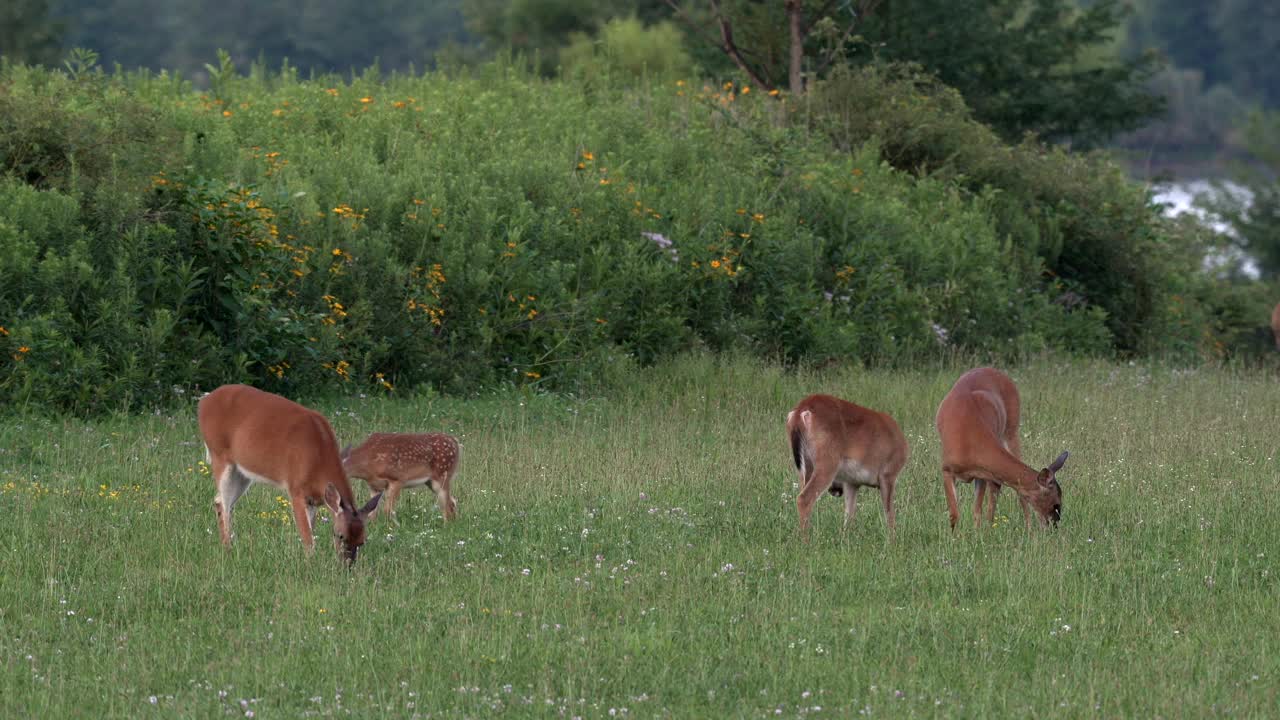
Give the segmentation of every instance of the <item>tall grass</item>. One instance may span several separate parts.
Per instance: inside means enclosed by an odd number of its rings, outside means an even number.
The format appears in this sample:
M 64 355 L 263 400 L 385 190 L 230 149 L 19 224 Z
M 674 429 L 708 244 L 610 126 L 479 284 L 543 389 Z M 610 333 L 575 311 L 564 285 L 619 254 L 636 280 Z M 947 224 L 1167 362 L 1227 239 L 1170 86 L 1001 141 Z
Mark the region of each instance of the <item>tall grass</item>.
M 356 396 L 323 407 L 345 441 L 375 430 L 445 430 L 463 439 L 463 465 L 455 486 L 462 518 L 445 527 L 428 492 L 405 493 L 398 526 L 379 519 L 354 571 L 342 570 L 324 543 L 306 560 L 287 512 L 268 489 L 255 488 L 237 506 L 234 549 L 220 547 L 193 411 L 81 421 L 30 417 L 0 420 L 0 713 L 7 717 L 289 716 L 790 717 L 1267 716 L 1278 706 L 1276 610 L 1275 420 L 1280 391 L 1264 372 L 1045 362 L 1012 371 L 1024 397 L 1023 444 L 1028 461 L 1040 467 L 1066 448 L 1064 521 L 1058 532 L 1026 532 L 1010 492 L 1002 500 L 995 528 L 948 530 L 932 412 L 961 369 L 790 374 L 760 364 L 693 357 L 666 363 L 606 396 L 587 398 L 512 390 L 461 398 L 384 399 Z M 912 458 L 898 483 L 898 534 L 891 544 L 871 493 L 846 532 L 839 501 L 819 501 L 811 543 L 797 541 L 794 474 L 783 430 L 784 414 L 804 393 L 828 391 L 895 415 L 911 443 Z

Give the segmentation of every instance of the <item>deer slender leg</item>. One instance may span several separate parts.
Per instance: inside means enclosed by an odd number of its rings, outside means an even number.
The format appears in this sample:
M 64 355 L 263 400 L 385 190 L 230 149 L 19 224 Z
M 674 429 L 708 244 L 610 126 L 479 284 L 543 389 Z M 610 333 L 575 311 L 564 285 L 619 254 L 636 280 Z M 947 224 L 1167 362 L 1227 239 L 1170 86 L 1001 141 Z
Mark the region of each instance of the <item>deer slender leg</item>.
M 943 481 L 944 489 L 947 501 L 951 528 L 954 532 L 959 515 L 955 486 L 955 477 L 953 473 L 943 469 Z
M 291 503 L 295 521 L 305 550 L 309 557 L 314 551 L 314 540 L 309 515 L 314 511 L 309 510 L 305 497 L 301 494 L 291 495 Z
M 844 494 L 845 516 L 843 528 L 847 529 L 853 520 L 857 510 L 857 498 L 858 486 L 853 484 L 845 484 L 843 492 Z
M 211 469 L 217 479 L 217 494 L 214 501 L 215 511 L 218 518 L 221 538 L 224 545 L 229 547 L 232 543 L 232 514 L 234 505 L 249 487 L 251 481 L 237 469 L 233 463 L 224 462 L 214 458 Z
M 800 519 L 800 530 L 803 537 L 807 540 L 811 514 L 815 503 L 818 497 L 828 490 L 835 475 L 836 466 L 822 459 L 817 459 L 814 464 L 813 470 L 809 475 L 808 479 L 797 499 L 797 507 Z
M 896 485 L 897 473 L 891 475 L 887 474 L 880 477 L 879 486 L 881 501 L 890 535 L 892 539 L 895 526 L 895 513 L 893 505 L 893 498 Z
M 975 495 L 973 510 L 974 523 L 976 528 L 981 528 L 981 518 L 982 510 L 987 490 L 987 481 L 980 479 L 974 479 Z

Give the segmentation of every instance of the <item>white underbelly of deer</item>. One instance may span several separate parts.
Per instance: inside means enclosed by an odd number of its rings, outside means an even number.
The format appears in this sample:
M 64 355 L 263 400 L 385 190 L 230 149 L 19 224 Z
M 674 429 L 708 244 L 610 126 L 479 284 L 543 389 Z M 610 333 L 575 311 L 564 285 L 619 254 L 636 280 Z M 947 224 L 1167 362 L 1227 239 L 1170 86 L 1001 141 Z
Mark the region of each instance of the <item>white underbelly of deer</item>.
M 434 489 L 435 487 L 435 483 L 432 476 L 428 475 L 408 480 L 404 484 L 405 487 L 418 487 L 426 485 Z
M 860 486 L 879 487 L 880 481 L 876 474 L 858 462 L 846 459 L 841 464 L 833 482 Z
M 899 426 L 889 415 L 827 395 L 816 394 L 802 399 L 787 416 L 786 426 L 793 462 L 798 471 L 801 489 L 797 503 L 802 538 L 807 536 L 810 517 L 816 500 L 826 492 L 844 498 L 846 527 L 851 522 L 856 511 L 858 488 L 863 486 L 878 488 L 890 536 L 894 526 L 893 494 L 897 478 L 909 456 L 909 449 Z
M 287 492 L 287 485 L 283 482 L 253 471 L 248 469 L 241 465 L 232 465 L 231 469 L 240 473 L 252 482 L 262 484 L 268 485 Z

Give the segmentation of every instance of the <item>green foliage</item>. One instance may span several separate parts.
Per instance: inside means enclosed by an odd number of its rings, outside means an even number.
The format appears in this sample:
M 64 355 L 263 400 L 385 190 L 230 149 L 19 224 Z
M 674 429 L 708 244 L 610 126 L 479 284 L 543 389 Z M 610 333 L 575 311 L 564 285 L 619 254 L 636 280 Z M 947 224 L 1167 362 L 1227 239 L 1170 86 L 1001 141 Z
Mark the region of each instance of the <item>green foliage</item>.
M 1280 86 L 1273 59 L 1280 50 L 1280 11 L 1274 3 L 1245 0 L 1143 0 L 1134 4 L 1137 11 L 1129 26 L 1125 52 L 1132 55 L 1153 47 L 1168 57 L 1174 67 L 1155 76 L 1150 89 L 1168 99 L 1168 113 L 1140 131 L 1121 139 L 1120 144 L 1129 152 L 1135 173 L 1147 176 L 1173 172 L 1181 178 L 1221 177 L 1230 163 L 1249 157 L 1249 139 L 1245 137 L 1249 108 L 1280 108 Z
M 1213 19 L 1213 29 L 1221 40 L 1222 79 L 1244 97 L 1257 98 L 1267 107 L 1280 107 L 1280 81 L 1275 74 L 1275 59 L 1280 53 L 1280 7 L 1265 0 L 1219 0 Z
M 1210 209 L 1230 224 L 1238 247 L 1255 260 L 1259 271 L 1265 279 L 1272 280 L 1280 277 L 1280 176 L 1280 111 L 1252 114 L 1245 132 L 1245 144 L 1256 163 L 1236 165 L 1231 177 L 1234 187 L 1220 187 L 1216 200 L 1210 203 Z
M 1218 9 L 1223 3 L 1203 0 L 1143 0 L 1135 4 L 1137 11 L 1130 22 L 1128 44 L 1135 49 L 1159 47 L 1177 68 L 1195 69 L 1201 72 L 1206 88 L 1229 80 L 1230 73 L 1224 65 L 1222 56 L 1224 39 L 1216 30 L 1214 19 Z
M 605 24 L 596 38 L 581 34 L 560 52 L 560 59 L 564 71 L 571 76 L 590 80 L 607 78 L 614 81 L 633 80 L 646 77 L 656 80 L 674 80 L 693 75 L 693 61 L 684 48 L 681 32 L 668 21 L 646 26 L 636 17 L 612 19 Z
M 613 8 L 613 3 L 599 3 L 594 0 L 463 0 L 462 8 L 469 30 L 497 49 L 508 49 L 524 56 L 534 62 L 537 70 L 546 75 L 553 74 L 559 65 L 559 54 L 561 49 L 575 42 L 576 38 L 593 35 L 609 16 Z
M 1160 111 L 1161 101 L 1145 91 L 1144 82 L 1156 68 L 1156 57 L 1144 54 L 1126 61 L 1097 54 L 1096 49 L 1108 47 L 1126 17 L 1127 7 L 1118 0 L 1100 0 L 1081 10 L 1072 0 L 969 0 L 941 3 L 931 0 L 886 0 L 858 29 L 868 44 L 855 57 L 916 63 L 961 93 L 977 119 L 991 126 L 1007 140 L 1016 141 L 1029 131 L 1049 141 L 1069 140 L 1078 145 L 1097 145 L 1121 131 L 1135 129 Z
M 66 30 L 65 23 L 55 18 L 50 0 L 8 0 L 0 6 L 0 56 L 15 63 L 54 65 L 61 55 L 62 40 Z
M 1009 149 L 965 116 L 957 98 L 869 72 L 849 73 L 813 95 L 816 133 L 791 121 L 792 105 L 747 87 L 696 88 L 682 80 L 624 92 L 537 80 L 512 64 L 490 64 L 471 74 L 298 81 L 292 73 L 239 75 L 224 56 L 214 93 L 200 95 L 170 77 L 54 73 L 10 67 L 0 77 L 5 178 L 0 223 L 6 242 L 0 398 L 86 411 L 169 403 L 175 394 L 240 380 L 296 396 L 352 387 L 379 393 L 429 387 L 462 392 L 497 384 L 585 390 L 623 370 L 691 348 L 750 353 L 800 363 L 921 362 L 961 352 L 1008 358 L 1049 350 L 1088 354 L 1163 350 L 1178 342 L 1141 329 L 1161 319 L 1161 285 L 1179 279 L 1143 195 L 1103 164 L 1037 148 Z
M 859 70 L 841 70 L 813 89 L 809 106 L 813 122 L 842 149 L 851 151 L 874 137 L 880 139 L 885 159 L 896 168 L 954 183 L 982 199 L 994 219 L 996 235 L 1011 241 L 1015 256 L 1007 265 L 1034 273 L 1047 272 L 1053 302 L 1071 312 L 1089 307 L 1103 310 L 1116 348 L 1125 353 L 1144 353 L 1185 343 L 1168 335 L 1171 288 L 1195 274 L 1203 246 L 1182 235 L 1169 232 L 1141 188 L 1130 183 L 1118 169 L 1099 157 L 1082 156 L 1028 142 L 1015 146 L 1004 145 L 991 130 L 973 119 L 959 94 L 912 68 L 871 67 Z
M 956 2 L 929 0 L 865 0 L 839 3 L 801 2 L 804 70 L 810 80 L 823 78 L 843 60 L 860 67 L 884 62 L 915 63 L 960 92 L 979 120 L 993 127 L 1005 140 L 1016 142 L 1029 132 L 1049 141 L 1069 140 L 1077 146 L 1095 146 L 1116 134 L 1140 126 L 1159 112 L 1162 101 L 1147 92 L 1143 83 L 1157 67 L 1156 56 L 1144 53 L 1125 60 L 1116 56 L 1113 36 L 1121 29 L 1128 10 L 1119 0 L 1102 0 L 1081 8 L 1070 0 L 967 0 Z M 717 17 L 724 18 L 752 71 L 769 87 L 787 87 L 790 67 L 789 21 L 784 3 L 752 0 L 724 0 L 718 17 L 709 3 L 691 0 L 677 4 L 697 60 L 714 73 L 730 76 L 739 72 L 722 51 Z
M 1134 165 L 1155 164 L 1158 172 L 1169 159 L 1211 159 L 1223 152 L 1239 151 L 1239 130 L 1247 116 L 1247 107 L 1237 94 L 1225 85 L 1206 86 L 1203 72 L 1167 67 L 1152 78 L 1148 88 L 1166 100 L 1167 110 L 1165 115 L 1142 128 L 1121 138 L 1118 145 L 1126 149 Z

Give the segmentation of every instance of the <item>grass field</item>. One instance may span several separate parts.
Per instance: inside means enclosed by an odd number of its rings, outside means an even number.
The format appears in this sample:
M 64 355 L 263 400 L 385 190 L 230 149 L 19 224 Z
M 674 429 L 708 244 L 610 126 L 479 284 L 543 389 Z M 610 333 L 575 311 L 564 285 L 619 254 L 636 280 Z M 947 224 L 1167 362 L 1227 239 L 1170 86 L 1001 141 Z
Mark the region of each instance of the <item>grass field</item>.
M 11 416 L 0 423 L 0 716 L 9 717 L 766 717 L 1136 717 L 1273 716 L 1280 704 L 1280 557 L 1276 478 L 1280 389 L 1269 372 L 1179 371 L 1104 364 L 1040 364 L 1011 372 L 1022 388 L 1024 452 L 1038 468 L 1066 449 L 1063 526 L 1055 532 L 1025 532 L 1013 493 L 1005 493 L 995 528 L 948 530 L 932 412 L 961 369 L 794 375 L 755 365 L 692 358 L 640 375 L 636 383 L 601 400 L 508 393 L 473 398 L 351 399 L 325 407 L 343 441 L 377 430 L 445 430 L 463 439 L 463 466 L 454 486 L 462 518 L 446 528 L 427 491 L 405 493 L 398 526 L 377 520 L 354 571 L 339 568 L 322 529 L 315 558 L 305 559 L 288 511 L 270 489 L 255 485 L 237 507 L 235 548 L 220 546 L 193 410 L 83 422 Z M 797 542 L 794 474 L 783 429 L 784 414 L 801 396 L 828 391 L 895 415 L 911 443 L 912 458 L 898 483 L 898 537 L 890 544 L 874 493 L 865 491 L 855 525 L 843 533 L 840 501 L 821 499 L 810 544 Z

